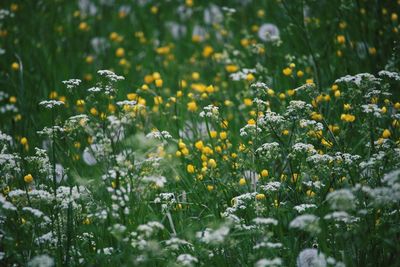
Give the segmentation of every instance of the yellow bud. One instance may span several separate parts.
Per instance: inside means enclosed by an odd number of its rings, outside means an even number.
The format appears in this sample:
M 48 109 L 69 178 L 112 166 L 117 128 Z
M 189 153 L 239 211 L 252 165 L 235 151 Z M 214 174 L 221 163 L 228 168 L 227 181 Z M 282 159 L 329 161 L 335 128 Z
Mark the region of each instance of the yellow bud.
M 30 174 L 28 174 L 24 176 L 24 181 L 27 183 L 31 183 L 33 180 L 33 176 Z

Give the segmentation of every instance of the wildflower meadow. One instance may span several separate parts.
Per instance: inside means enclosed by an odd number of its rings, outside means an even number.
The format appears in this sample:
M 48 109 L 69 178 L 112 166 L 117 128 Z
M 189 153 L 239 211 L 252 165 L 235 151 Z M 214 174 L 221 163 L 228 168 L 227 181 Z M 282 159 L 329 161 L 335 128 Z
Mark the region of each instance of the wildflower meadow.
M 0 266 L 50 267 L 55 266 L 244 266 L 260 267 L 275 266 L 317 267 L 336 266 L 400 266 L 400 17 L 400 0 L 86 0 L 0 0 Z

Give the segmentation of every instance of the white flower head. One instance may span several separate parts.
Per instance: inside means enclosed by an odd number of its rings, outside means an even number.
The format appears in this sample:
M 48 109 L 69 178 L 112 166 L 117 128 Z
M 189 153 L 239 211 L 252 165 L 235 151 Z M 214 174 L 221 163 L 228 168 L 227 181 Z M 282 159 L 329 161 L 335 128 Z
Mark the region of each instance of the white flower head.
M 304 249 L 299 255 L 297 259 L 297 267 L 324 267 L 328 266 L 326 261 L 325 256 L 323 253 L 319 253 L 317 249 Z
M 274 42 L 280 40 L 280 32 L 277 26 L 273 24 L 269 23 L 262 24 L 258 31 L 258 36 L 262 41 L 267 42 Z

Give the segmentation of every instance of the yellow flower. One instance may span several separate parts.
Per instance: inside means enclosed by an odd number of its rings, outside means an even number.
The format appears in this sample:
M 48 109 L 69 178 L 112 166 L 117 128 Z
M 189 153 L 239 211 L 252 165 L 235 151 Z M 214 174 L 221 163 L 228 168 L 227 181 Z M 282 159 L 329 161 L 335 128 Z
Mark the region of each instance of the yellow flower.
M 204 146 L 202 141 L 200 140 L 195 143 L 195 147 L 199 150 L 202 150 Z
M 297 72 L 297 76 L 300 78 L 304 76 L 304 72 L 300 70 L 298 71 Z
M 223 132 L 220 132 L 219 137 L 222 139 L 220 140 L 225 140 L 227 138 L 227 134 L 224 130 Z
M 17 102 L 17 98 L 14 96 L 10 96 L 9 101 L 9 102 L 13 104 Z
M 211 138 L 216 138 L 217 136 L 217 132 L 215 131 L 210 131 L 210 134 Z
M 213 191 L 214 190 L 214 186 L 212 185 L 208 185 L 207 188 L 208 191 Z
M 334 145 L 329 141 L 323 138 L 321 140 L 321 144 L 325 146 L 330 148 L 331 147 Z
M 33 180 L 33 176 L 30 174 L 28 174 L 24 176 L 24 181 L 27 183 L 31 183 Z
M 85 22 L 81 22 L 79 25 L 79 30 L 84 31 L 88 31 L 89 29 L 89 25 Z
M 199 80 L 200 78 L 200 74 L 197 72 L 193 72 L 192 75 L 191 74 L 193 80 Z
M 241 178 L 239 181 L 239 185 L 243 186 L 244 185 L 246 184 L 246 179 L 245 178 Z
M 338 35 L 337 38 L 336 37 L 338 43 L 340 44 L 344 44 L 346 40 L 344 35 Z
M 306 194 L 308 195 L 306 196 L 313 197 L 315 196 L 315 192 L 314 192 L 311 190 L 307 190 Z
M 247 122 L 248 125 L 255 125 L 256 123 L 257 122 L 253 119 L 249 119 Z
M 208 162 L 208 166 L 211 168 L 215 168 L 217 165 L 216 161 L 213 159 L 209 159 Z
M 163 85 L 163 80 L 161 79 L 156 79 L 155 82 L 156 87 L 162 87 Z
M 225 65 L 225 70 L 230 73 L 232 73 L 238 71 L 239 67 L 236 65 L 230 64 L 226 66 Z
M 16 71 L 19 70 L 20 67 L 18 63 L 17 62 L 13 62 L 11 66 L 12 70 Z
M 76 101 L 76 105 L 79 106 L 84 106 L 85 105 L 85 101 L 82 99 L 80 99 Z
M 390 137 L 391 135 L 391 134 L 390 130 L 386 129 L 385 129 L 382 134 L 382 137 L 386 139 Z
M 198 109 L 197 105 L 195 101 L 192 101 L 188 103 L 187 106 L 188 111 L 194 112 Z
M 317 121 L 321 121 L 323 118 L 322 114 L 320 114 L 316 112 L 312 112 L 311 117 L 312 119 Z
M 22 137 L 20 140 L 20 142 L 22 145 L 26 145 L 28 143 L 28 139 L 26 137 Z
M 192 164 L 188 164 L 187 167 L 187 172 L 190 173 L 194 173 L 195 172 L 195 168 Z
M 266 198 L 265 194 L 261 193 L 259 194 L 258 194 L 255 196 L 256 200 L 262 200 L 266 199 Z
M 246 80 L 250 82 L 254 80 L 255 78 L 253 74 L 251 73 L 249 73 L 248 75 L 247 73 Z
M 264 169 L 261 171 L 261 176 L 263 177 L 267 177 L 269 174 L 268 170 Z
M 214 86 L 210 85 L 206 87 L 207 94 L 208 92 L 210 94 L 215 92 Z
M 203 57 L 207 58 L 208 57 L 214 52 L 213 48 L 210 46 L 208 45 L 203 48 L 203 52 L 202 53 Z
M 392 13 L 391 16 L 391 20 L 394 22 L 398 20 L 398 15 L 396 13 Z
M 341 114 L 341 120 L 347 122 L 354 122 L 356 118 L 354 115 L 348 114 Z
M 282 70 L 284 71 L 282 71 L 285 76 L 290 76 L 292 73 L 292 69 L 288 67 L 284 69 Z
M 252 100 L 249 98 L 245 98 L 244 101 L 245 106 L 251 106 L 252 104 Z

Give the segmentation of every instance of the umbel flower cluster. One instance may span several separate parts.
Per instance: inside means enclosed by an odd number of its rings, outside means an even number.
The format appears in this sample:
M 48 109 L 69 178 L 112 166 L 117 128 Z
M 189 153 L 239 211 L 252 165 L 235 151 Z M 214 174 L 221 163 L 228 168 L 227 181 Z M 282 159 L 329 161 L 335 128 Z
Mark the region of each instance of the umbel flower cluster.
M 10 87 L 0 93 L 0 266 L 256 266 L 340 267 L 347 266 L 398 266 L 400 226 L 400 81 L 398 36 L 400 28 L 397 16 L 400 2 L 377 4 L 373 1 L 276 1 L 232 0 L 224 6 L 212 1 L 128 1 L 100 0 L 59 1 L 7 2 L 0 4 L 0 40 L 0 66 L 9 66 L 0 71 L 0 82 Z M 50 15 L 61 19 L 49 28 Z M 31 22 L 25 21 L 30 12 L 38 12 Z M 41 38 L 36 37 L 36 29 L 47 29 Z

